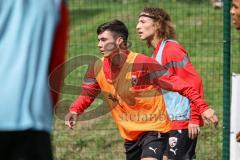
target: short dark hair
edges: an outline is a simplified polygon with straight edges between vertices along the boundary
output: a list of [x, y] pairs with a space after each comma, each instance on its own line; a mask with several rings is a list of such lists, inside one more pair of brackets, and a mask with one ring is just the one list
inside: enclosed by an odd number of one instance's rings
[[128, 37], [128, 30], [126, 26], [122, 21], [116, 19], [108, 22], [106, 22], [98, 26], [97, 31], [97, 33], [98, 35], [104, 32], [105, 31], [109, 31], [114, 33], [118, 36], [122, 37], [126, 45]]

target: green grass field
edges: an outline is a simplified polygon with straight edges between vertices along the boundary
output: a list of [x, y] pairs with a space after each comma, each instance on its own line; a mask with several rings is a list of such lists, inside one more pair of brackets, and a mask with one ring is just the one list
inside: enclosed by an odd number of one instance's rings
[[[72, 0], [67, 3], [69, 3], [71, 25], [70, 34], [70, 38], [68, 50], [68, 58], [72, 58], [84, 54], [90, 54], [100, 56], [97, 47], [97, 42], [96, 29], [99, 24], [114, 19], [119, 19], [126, 23], [129, 29], [130, 35], [129, 39], [132, 45], [130, 49], [134, 51], [150, 55], [152, 51], [146, 47], [145, 43], [139, 40], [135, 29], [139, 12], [146, 6], [155, 6], [164, 8], [169, 12], [176, 27], [179, 42], [183, 44], [188, 51], [192, 62], [202, 77], [204, 84], [205, 98], [209, 103], [218, 113], [220, 120], [220, 124], [217, 130], [209, 126], [203, 127], [199, 139], [197, 149], [197, 160], [217, 160], [221, 159], [222, 137], [222, 101], [223, 91], [222, 87], [223, 73], [223, 10], [214, 10], [208, 1], [198, 0], [130, 0], [126, 3], [122, 3], [121, 0]], [[79, 121], [75, 130], [70, 130], [64, 126], [63, 118], [68, 108], [66, 105], [59, 108], [55, 118], [53, 139], [54, 139], [55, 160], [62, 160], [120, 160], [124, 159], [123, 141], [120, 137], [118, 132], [109, 114], [87, 121]], [[232, 72], [240, 72], [240, 68], [239, 64], [240, 60], [239, 49], [239, 35], [236, 31], [232, 31]], [[68, 85], [78, 86], [80, 85], [87, 66], [83, 66], [78, 68], [69, 74], [65, 81]], [[73, 101], [77, 96], [77, 87], [75, 87], [76, 91], [72, 91], [71, 94], [63, 94], [61, 99], [67, 99]], [[90, 110], [100, 105], [103, 101], [99, 98], [89, 109]]]

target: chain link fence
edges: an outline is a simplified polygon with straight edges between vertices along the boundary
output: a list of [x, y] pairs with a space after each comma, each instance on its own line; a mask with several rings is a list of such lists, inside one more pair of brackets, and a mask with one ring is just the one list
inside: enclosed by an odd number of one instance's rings
[[[219, 128], [216, 129], [211, 126], [206, 126], [201, 129], [201, 133], [198, 140], [197, 150], [197, 160], [218, 160], [222, 158], [222, 122], [223, 102], [222, 103], [223, 94], [223, 9], [214, 9], [210, 1], [204, 0], [101, 0], [72, 0], [68, 2], [70, 13], [70, 17], [71, 25], [69, 34], [70, 38], [68, 50], [68, 59], [78, 56], [85, 55], [93, 55], [100, 56], [97, 46], [97, 38], [96, 29], [98, 25], [113, 19], [118, 19], [124, 22], [129, 29], [130, 36], [129, 39], [131, 45], [129, 50], [150, 55], [153, 51], [147, 47], [145, 43], [139, 40], [136, 30], [136, 25], [140, 11], [145, 7], [159, 7], [165, 9], [171, 16], [172, 20], [176, 26], [177, 36], [177, 40], [185, 47], [189, 54], [191, 61], [203, 79], [205, 97], [209, 104], [217, 111], [220, 121]], [[55, 159], [58, 160], [88, 160], [117, 159], [121, 160], [125, 158], [124, 155], [123, 140], [121, 139], [110, 114], [106, 114], [91, 120], [79, 121], [75, 130], [70, 130], [64, 126], [63, 118], [68, 109], [64, 104], [58, 110], [55, 118], [53, 140], [54, 138]], [[68, 74], [64, 82], [75, 87], [72, 91], [62, 95], [62, 101], [67, 99], [71, 102], [79, 95], [78, 88], [80, 85], [87, 67], [74, 61], [68, 64], [69, 66], [77, 69]], [[232, 33], [232, 72], [240, 72], [239, 34], [233, 30]], [[99, 97], [91, 106], [88, 110], [92, 110], [104, 102]]]

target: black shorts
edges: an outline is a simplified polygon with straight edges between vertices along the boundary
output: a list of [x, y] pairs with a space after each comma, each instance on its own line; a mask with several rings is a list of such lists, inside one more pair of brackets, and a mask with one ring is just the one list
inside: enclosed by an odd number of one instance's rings
[[140, 160], [141, 158], [145, 158], [149, 157], [159, 159], [157, 160], [162, 160], [163, 153], [165, 149], [167, 142], [168, 138], [168, 134], [164, 133], [157, 132], [151, 131], [152, 132], [147, 132], [142, 135], [137, 141], [128, 141], [124, 144], [126, 152], [126, 160]]
[[28, 131], [10, 131], [4, 132], [6, 131], [0, 131], [0, 153], [1, 157], [0, 159], [7, 160], [53, 160], [51, 144], [51, 139], [49, 133], [40, 131], [26, 130]]
[[188, 133], [188, 129], [185, 129], [181, 130], [174, 130], [170, 131], [169, 138], [169, 139], [166, 152], [163, 154], [166, 155], [168, 158], [168, 160], [192, 160], [196, 159], [195, 151], [197, 142], [197, 138], [193, 139], [193, 140], [189, 138]]

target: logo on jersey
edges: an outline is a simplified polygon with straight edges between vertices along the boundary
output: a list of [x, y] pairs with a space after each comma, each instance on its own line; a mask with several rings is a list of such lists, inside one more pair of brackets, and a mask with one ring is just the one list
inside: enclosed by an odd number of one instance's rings
[[152, 147], [149, 147], [149, 150], [152, 150], [156, 155], [157, 153], [156, 152], [157, 148], [153, 149]]
[[135, 86], [137, 84], [138, 80], [137, 81], [137, 76], [133, 75], [132, 74], [131, 83], [132, 81], [132, 86]]
[[173, 150], [171, 147], [170, 151], [174, 153], [175, 157], [177, 153], [176, 153], [178, 149]]
[[171, 148], [175, 147], [177, 143], [178, 140], [177, 137], [170, 137], [169, 140], [169, 144]]

